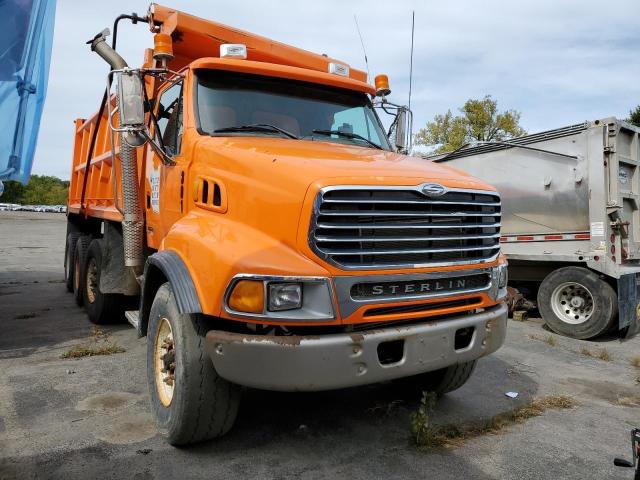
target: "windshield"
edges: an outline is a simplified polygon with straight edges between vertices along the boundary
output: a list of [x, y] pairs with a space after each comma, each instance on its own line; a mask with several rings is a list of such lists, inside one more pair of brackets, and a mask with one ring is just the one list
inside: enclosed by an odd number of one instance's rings
[[197, 72], [197, 107], [199, 128], [202, 133], [223, 136], [238, 135], [271, 136], [328, 141], [371, 148], [391, 149], [384, 131], [367, 95], [363, 93], [303, 82], [271, 77], [258, 76], [211, 70]]

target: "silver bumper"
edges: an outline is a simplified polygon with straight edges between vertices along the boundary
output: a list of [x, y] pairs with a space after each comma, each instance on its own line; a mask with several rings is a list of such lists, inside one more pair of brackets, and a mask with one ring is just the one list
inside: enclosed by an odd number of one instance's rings
[[[312, 336], [276, 336], [250, 335], [214, 330], [208, 332], [206, 338], [206, 349], [219, 375], [233, 383], [261, 389], [287, 391], [310, 391], [327, 390], [374, 383], [435, 370], [455, 364], [471, 361], [493, 352], [501, 346], [506, 334], [507, 308], [505, 304], [500, 304], [477, 314], [456, 316], [415, 325], [392, 327], [349, 334], [336, 334]], [[393, 364], [382, 364], [378, 357], [378, 344], [395, 340], [404, 340], [404, 347], [401, 359]], [[470, 327], [475, 327], [469, 345], [456, 351], [454, 342], [456, 331]]]

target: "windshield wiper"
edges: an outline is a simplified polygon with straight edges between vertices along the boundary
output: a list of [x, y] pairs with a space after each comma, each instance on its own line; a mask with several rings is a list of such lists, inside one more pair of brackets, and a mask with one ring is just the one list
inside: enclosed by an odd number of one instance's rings
[[250, 124], [248, 125], [227, 127], [214, 130], [212, 133], [240, 132], [277, 132], [282, 134], [292, 139], [299, 139], [299, 137], [292, 133], [274, 125], [268, 124]]
[[338, 130], [324, 130], [320, 129], [318, 130], [312, 130], [312, 134], [313, 133], [321, 135], [329, 136], [333, 135], [340, 136], [351, 139], [358, 139], [363, 141], [377, 149], [384, 150], [381, 146], [366, 138], [360, 135], [354, 133], [350, 133]]

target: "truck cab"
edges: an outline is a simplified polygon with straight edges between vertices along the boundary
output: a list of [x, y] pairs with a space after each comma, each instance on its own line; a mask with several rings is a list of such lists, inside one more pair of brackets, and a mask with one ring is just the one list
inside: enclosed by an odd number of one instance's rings
[[[443, 394], [464, 385], [479, 358], [496, 351], [504, 341], [506, 326], [506, 262], [499, 248], [501, 204], [496, 189], [459, 171], [400, 153], [403, 115], [399, 114], [393, 132], [386, 132], [374, 108], [386, 100], [388, 85], [369, 85], [365, 74], [331, 58], [306, 52], [156, 5], [149, 21], [162, 35], [140, 71], [112, 63], [112, 71], [124, 85], [133, 74], [145, 90], [139, 97], [145, 124], [126, 129], [130, 96], [123, 86], [108, 104], [108, 126], [94, 124], [101, 116], [79, 121], [69, 206], [69, 232], [67, 248], [69, 283], [96, 324], [121, 316], [128, 301], [133, 306], [125, 315], [148, 342], [147, 372], [154, 416], [171, 444], [191, 443], [226, 433], [234, 422], [241, 386], [284, 391], [318, 391], [406, 378], [419, 391], [428, 389]], [[171, 71], [159, 75], [157, 50], [167, 51], [168, 36], [173, 40]], [[234, 40], [238, 34], [245, 43], [222, 42], [203, 56], [200, 39], [213, 37]], [[101, 151], [89, 149], [91, 132], [108, 140], [109, 128], [115, 140]], [[109, 62], [114, 58], [100, 38], [93, 47]], [[111, 121], [119, 116], [120, 129]], [[130, 140], [140, 134], [145, 141]]]

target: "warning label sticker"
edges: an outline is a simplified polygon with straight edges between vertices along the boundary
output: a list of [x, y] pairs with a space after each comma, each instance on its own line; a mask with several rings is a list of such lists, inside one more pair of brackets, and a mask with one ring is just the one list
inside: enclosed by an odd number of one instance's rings
[[160, 168], [151, 170], [149, 179], [150, 183], [151, 191], [151, 198], [150, 202], [152, 210], [156, 214], [160, 212]]
[[597, 236], [604, 236], [605, 233], [604, 228], [604, 222], [592, 222], [591, 225], [590, 232], [592, 237]]

